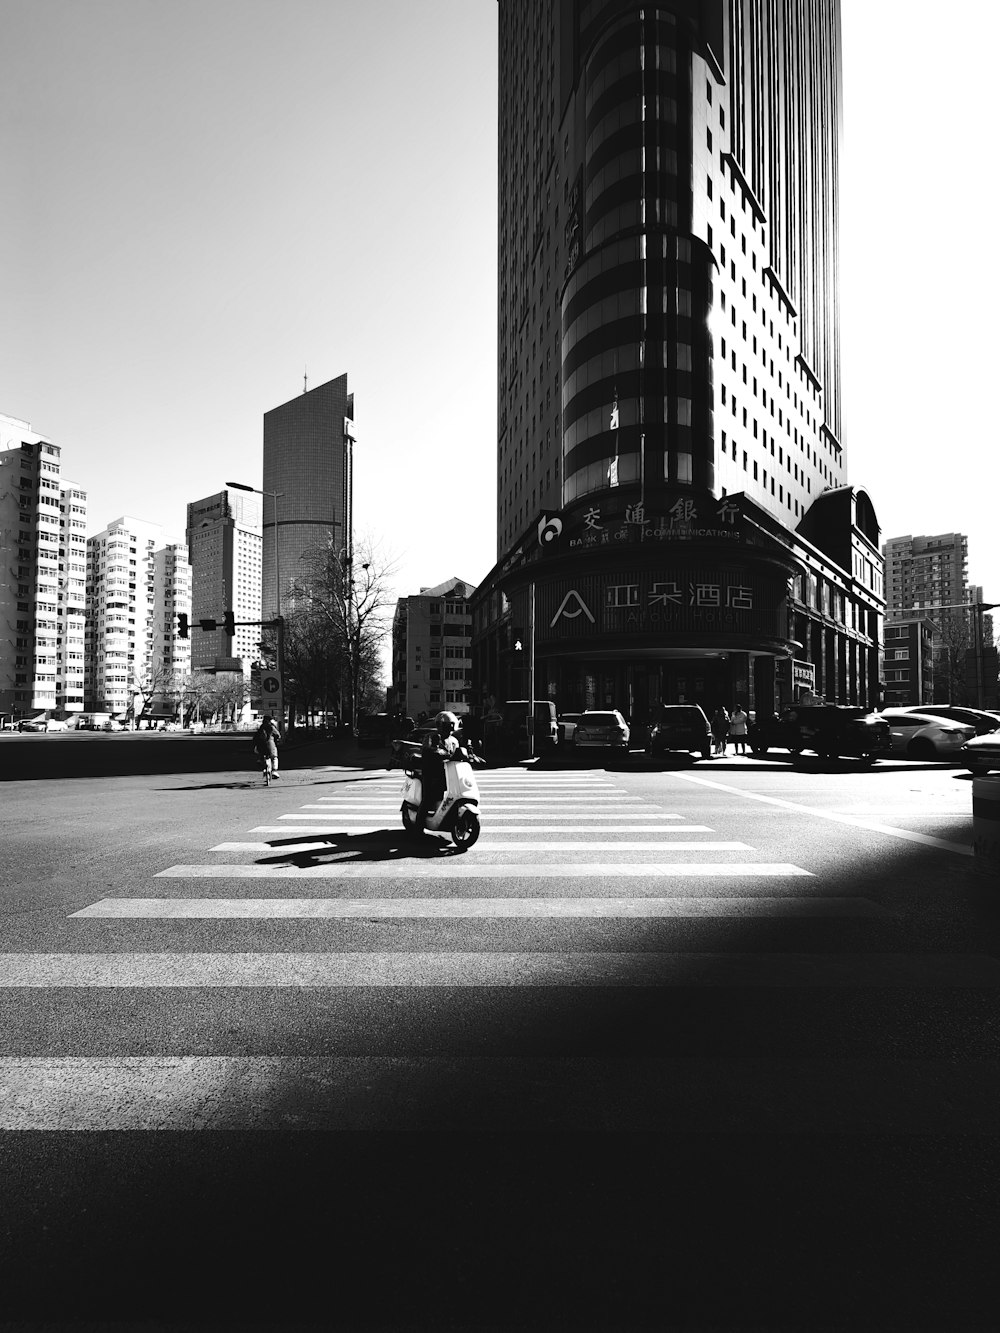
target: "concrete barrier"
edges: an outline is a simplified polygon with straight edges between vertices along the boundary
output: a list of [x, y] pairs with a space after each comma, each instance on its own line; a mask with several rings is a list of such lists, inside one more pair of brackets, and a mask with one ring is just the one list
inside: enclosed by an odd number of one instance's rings
[[974, 849], [977, 866], [986, 869], [996, 868], [1000, 872], [1000, 775], [973, 778], [972, 788]]

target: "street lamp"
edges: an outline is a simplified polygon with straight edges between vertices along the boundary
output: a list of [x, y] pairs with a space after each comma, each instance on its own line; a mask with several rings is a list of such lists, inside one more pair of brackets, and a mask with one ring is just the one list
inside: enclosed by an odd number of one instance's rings
[[[283, 688], [284, 680], [283, 624], [281, 613], [281, 602], [278, 539], [278, 511], [277, 500], [283, 497], [285, 493], [265, 490], [240, 483], [230, 481], [225, 483], [227, 487], [264, 496], [269, 496], [272, 500], [272, 511], [274, 554], [275, 599], [275, 621], [277, 629], [277, 664], [279, 680]], [[281, 715], [279, 719], [279, 729], [284, 732], [284, 709], [282, 700]]]

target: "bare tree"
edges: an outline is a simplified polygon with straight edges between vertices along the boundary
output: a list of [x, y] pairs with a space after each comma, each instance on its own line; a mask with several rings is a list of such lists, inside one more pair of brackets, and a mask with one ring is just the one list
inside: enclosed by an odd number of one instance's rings
[[372, 538], [365, 536], [357, 542], [352, 553], [330, 541], [303, 556], [303, 571], [290, 590], [290, 611], [286, 618], [286, 668], [301, 701], [308, 709], [314, 699], [335, 695], [340, 719], [355, 724], [361, 702], [376, 700], [382, 688], [380, 648], [390, 629], [395, 594], [389, 584], [397, 567]]
[[967, 651], [973, 646], [968, 617], [965, 613], [948, 613], [942, 612], [938, 619], [938, 631], [935, 636], [934, 653], [935, 678], [934, 685], [935, 702], [967, 704], [966, 657]]
[[134, 700], [137, 696], [141, 700], [139, 709], [135, 716], [135, 721], [137, 725], [142, 721], [149, 706], [157, 697], [170, 696], [175, 686], [175, 669], [148, 661], [134, 672], [131, 689], [133, 700], [132, 708], [134, 712]]

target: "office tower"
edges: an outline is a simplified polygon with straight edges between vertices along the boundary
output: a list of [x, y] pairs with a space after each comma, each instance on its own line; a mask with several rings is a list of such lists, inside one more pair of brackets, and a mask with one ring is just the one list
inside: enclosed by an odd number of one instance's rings
[[262, 618], [271, 619], [276, 614], [275, 579], [280, 579], [283, 611], [286, 590], [305, 574], [302, 557], [333, 542], [350, 557], [353, 547], [353, 490], [354, 396], [348, 391], [346, 374], [308, 391], [264, 414], [263, 437], [263, 479], [264, 505], [262, 578]]
[[[226, 634], [222, 623], [225, 612], [232, 611], [237, 622], [260, 622], [261, 618], [262, 531], [262, 496], [228, 489], [187, 505], [187, 543], [191, 567], [191, 669], [209, 671], [237, 669], [235, 659], [240, 659], [244, 674], [249, 673], [251, 663], [260, 656], [261, 627], [256, 624], [238, 623], [234, 637]], [[200, 620], [217, 620], [218, 628], [211, 632], [197, 628]]]
[[164, 543], [160, 526], [123, 515], [87, 541], [87, 619], [86, 626], [85, 699], [87, 711], [107, 712], [124, 719], [131, 716], [138, 684], [151, 667], [154, 635], [155, 573], [154, 552]]
[[[765, 8], [743, 0], [679, 0], [656, 8], [627, 0], [500, 0], [498, 295], [498, 561], [474, 599], [476, 680], [481, 692], [525, 696], [526, 673], [564, 708], [619, 706], [641, 722], [663, 702], [746, 703], [765, 710], [804, 696], [870, 704], [878, 702], [882, 585], [878, 521], [868, 494], [848, 484], [840, 415], [838, 307], [838, 178], [841, 134], [839, 4], [831, 0]], [[532, 665], [522, 664], [511, 645], [515, 628], [530, 635]]]
[[192, 595], [192, 570], [187, 546], [182, 544], [168, 544], [153, 551], [153, 603], [151, 620], [152, 632], [149, 668], [145, 683], [150, 692], [144, 703], [143, 715], [149, 722], [171, 720], [180, 715], [184, 683], [191, 670], [192, 649], [196, 639], [194, 632], [187, 640], [178, 636], [178, 616], [182, 613], [191, 617]]
[[452, 578], [436, 586], [421, 588], [420, 594], [398, 598], [394, 616], [392, 635], [392, 701], [404, 714], [414, 718], [446, 709], [460, 715], [468, 712], [471, 681], [471, 620], [468, 600], [475, 591], [474, 585]]
[[67, 707], [67, 694], [76, 699], [76, 671], [68, 675], [74, 688], [66, 690], [68, 659], [63, 656], [70, 625], [75, 640], [79, 626], [77, 588], [69, 585], [66, 552], [77, 545], [66, 546], [62, 502], [67, 484], [61, 479], [61, 449], [18, 418], [0, 414], [0, 627], [0, 719], [11, 721]]

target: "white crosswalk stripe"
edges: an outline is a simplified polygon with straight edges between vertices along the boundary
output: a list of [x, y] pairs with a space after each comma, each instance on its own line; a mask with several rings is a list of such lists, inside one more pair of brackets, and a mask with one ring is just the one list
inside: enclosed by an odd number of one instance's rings
[[[654, 801], [632, 795], [608, 774], [550, 774], [516, 770], [483, 774], [484, 834], [470, 854], [457, 854], [444, 839], [408, 842], [399, 823], [401, 775], [341, 781], [337, 790], [248, 830], [250, 839], [218, 842], [197, 860], [166, 866], [155, 875], [155, 893], [131, 892], [77, 905], [68, 918], [80, 932], [80, 950], [0, 955], [0, 990], [157, 991], [294, 990], [371, 993], [433, 987], [461, 990], [712, 987], [1000, 986], [1000, 966], [994, 959], [904, 959], [873, 954], [688, 953], [628, 946], [623, 930], [661, 922], [672, 930], [686, 921], [867, 922], [893, 915], [864, 896], [831, 895], [812, 871], [786, 861], [757, 859], [756, 848]], [[358, 1128], [356, 1106], [370, 1101], [371, 1059], [294, 1060], [283, 1056], [160, 1056], [0, 1057], [0, 1129], [284, 1127], [277, 1104], [291, 1086], [301, 1107], [295, 1128]], [[195, 951], [184, 947], [184, 923], [217, 922], [220, 929], [270, 928], [266, 948]], [[575, 922], [626, 948], [564, 949], [550, 933], [543, 947], [505, 949], [503, 929], [572, 930]], [[556, 1087], [591, 1077], [598, 1064], [511, 1057], [511, 1065]], [[176, 922], [176, 947], [163, 951], [115, 949], [114, 930]], [[282, 950], [274, 933], [284, 923], [316, 924], [318, 950]], [[484, 1097], [495, 1066], [465, 1056], [450, 1058], [456, 1075]], [[433, 931], [473, 927], [482, 922], [476, 949], [435, 948]], [[364, 949], [329, 947], [353, 929], [363, 942], [380, 922], [384, 933]], [[244, 882], [267, 880], [274, 897], [240, 892]], [[387, 1114], [386, 1126], [407, 1128], [406, 1108]], [[88, 947], [89, 934], [103, 922], [99, 952]], [[376, 1066], [387, 1079], [396, 1066], [384, 1061]], [[385, 928], [402, 928], [386, 949]], [[422, 1056], [411, 1067], [430, 1068]]]

